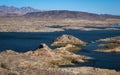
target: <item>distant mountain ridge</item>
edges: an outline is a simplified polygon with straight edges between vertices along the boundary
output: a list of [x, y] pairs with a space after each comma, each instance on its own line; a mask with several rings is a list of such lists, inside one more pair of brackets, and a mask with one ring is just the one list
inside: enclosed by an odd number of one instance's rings
[[61, 10], [51, 10], [49, 11], [35, 12], [28, 13], [23, 16], [31, 17], [35, 17], [46, 18], [60, 18], [58, 19], [67, 18], [72, 18], [75, 19], [73, 18], [77, 19], [81, 19], [94, 20], [99, 20], [112, 19], [120, 19], [120, 16], [105, 14], [97, 14], [85, 12], [75, 11]]
[[40, 10], [32, 8], [33, 7], [23, 7], [19, 8], [12, 6], [8, 6], [2, 5], [4, 6], [0, 6], [0, 16], [12, 16], [23, 15], [29, 12], [36, 12], [40, 11]]
[[114, 19], [120, 19], [120, 16], [115, 15], [103, 14], [88, 13], [88, 12], [75, 11], [61, 10], [56, 10], [42, 11], [38, 10], [40, 9], [35, 9], [31, 7], [23, 7], [19, 8], [12, 6], [8, 6], [2, 5], [4, 6], [0, 6], [0, 16], [17, 16], [32, 17], [46, 18], [55, 19], [62, 19], [69, 18], [76, 19], [80, 19], [85, 20], [83, 19], [88, 20], [99, 20]]

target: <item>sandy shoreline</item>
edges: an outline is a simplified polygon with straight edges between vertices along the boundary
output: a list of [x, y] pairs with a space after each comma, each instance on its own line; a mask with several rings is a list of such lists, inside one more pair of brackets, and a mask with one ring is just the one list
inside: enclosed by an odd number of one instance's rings
[[[67, 29], [74, 30], [83, 30], [87, 31], [92, 30], [120, 30], [116, 28], [108, 28], [104, 29], [94, 28], [86, 28], [83, 26], [97, 26], [99, 25], [104, 26], [109, 25], [120, 24], [120, 21], [118, 20], [112, 20], [108, 19], [110, 20], [100, 21], [85, 20], [73, 19], [51, 19], [35, 18], [31, 18], [15, 17], [0, 17], [0, 32], [52, 32], [59, 31], [63, 31]], [[49, 26], [63, 26], [59, 28], [53, 28]]]

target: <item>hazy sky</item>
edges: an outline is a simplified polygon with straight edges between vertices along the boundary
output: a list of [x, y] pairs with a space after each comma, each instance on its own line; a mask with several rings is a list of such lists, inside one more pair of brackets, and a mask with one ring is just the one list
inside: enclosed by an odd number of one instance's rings
[[30, 6], [38, 9], [45, 10], [69, 10], [82, 11], [95, 13], [104, 14], [109, 14], [120, 15], [120, 0], [0, 0], [0, 5], [16, 6], [17, 7]]

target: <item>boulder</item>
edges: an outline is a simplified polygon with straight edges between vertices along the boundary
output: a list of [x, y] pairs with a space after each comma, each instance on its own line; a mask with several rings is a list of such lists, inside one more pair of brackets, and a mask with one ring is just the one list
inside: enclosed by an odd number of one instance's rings
[[63, 35], [54, 40], [51, 44], [53, 46], [64, 46], [68, 44], [79, 45], [86, 45], [86, 43], [79, 39], [71, 35], [65, 35], [67, 34]]

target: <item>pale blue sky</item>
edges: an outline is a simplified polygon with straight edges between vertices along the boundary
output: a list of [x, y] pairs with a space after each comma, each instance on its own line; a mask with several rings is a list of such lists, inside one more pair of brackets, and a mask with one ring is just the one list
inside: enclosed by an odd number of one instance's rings
[[42, 10], [71, 10], [80, 11], [89, 12], [103, 14], [107, 14], [120, 15], [120, 0], [0, 0], [0, 5], [16, 6], [17, 7], [29, 6]]

